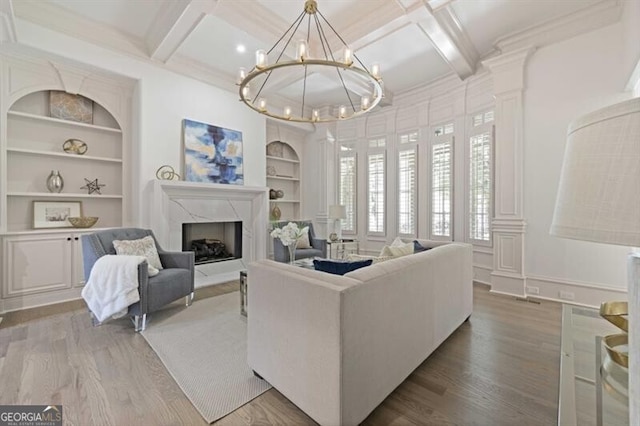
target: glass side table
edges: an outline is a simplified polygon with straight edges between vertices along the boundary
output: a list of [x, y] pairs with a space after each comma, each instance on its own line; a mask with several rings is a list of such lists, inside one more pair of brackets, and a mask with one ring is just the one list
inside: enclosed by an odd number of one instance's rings
[[347, 254], [359, 254], [359, 241], [356, 239], [339, 239], [334, 241], [329, 240], [328, 239], [326, 243], [328, 248], [328, 257], [331, 259], [344, 259]]
[[586, 425], [600, 426], [607, 425], [624, 426], [629, 425], [629, 415], [628, 392], [628, 371], [612, 362], [602, 346], [602, 336], [620, 333], [618, 329], [600, 316], [598, 310], [565, 304], [562, 313], [561, 358], [558, 424], [563, 426]]

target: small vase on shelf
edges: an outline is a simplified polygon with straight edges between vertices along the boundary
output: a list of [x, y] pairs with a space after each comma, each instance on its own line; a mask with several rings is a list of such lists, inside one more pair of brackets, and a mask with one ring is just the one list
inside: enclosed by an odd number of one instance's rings
[[58, 170], [52, 170], [50, 174], [47, 179], [46, 184], [48, 190], [52, 193], [60, 193], [64, 187], [64, 183], [63, 179]]

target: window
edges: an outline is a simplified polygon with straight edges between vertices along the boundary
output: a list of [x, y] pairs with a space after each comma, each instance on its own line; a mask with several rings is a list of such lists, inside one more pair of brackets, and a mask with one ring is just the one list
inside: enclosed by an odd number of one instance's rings
[[474, 129], [474, 134], [470, 138], [469, 153], [470, 151], [469, 188], [469, 238], [473, 241], [491, 242], [492, 184], [492, 142], [493, 130], [490, 124], [493, 120], [493, 111], [472, 116], [472, 122]]
[[446, 135], [453, 134], [454, 130], [454, 124], [452, 123], [448, 123], [441, 126], [437, 126], [434, 130], [434, 135], [437, 136], [441, 136]]
[[452, 178], [453, 158], [452, 154], [453, 146], [453, 140], [439, 142], [432, 143], [431, 172], [431, 237], [451, 237], [452, 201]]
[[386, 231], [384, 226], [385, 218], [385, 152], [369, 153], [367, 162], [368, 166], [368, 191], [367, 195], [368, 221], [368, 233], [375, 233], [382, 234]]
[[369, 148], [384, 148], [386, 144], [386, 142], [385, 138], [380, 138], [376, 139], [370, 139], [369, 142]]
[[343, 146], [341, 149], [339, 160], [339, 192], [338, 196], [340, 204], [346, 206], [346, 217], [342, 222], [342, 231], [356, 233], [356, 194], [357, 188], [356, 184], [357, 168], [356, 154], [353, 150]]
[[398, 232], [401, 234], [407, 234], [416, 235], [416, 164], [417, 150], [414, 148], [409, 150], [403, 150], [398, 153]]

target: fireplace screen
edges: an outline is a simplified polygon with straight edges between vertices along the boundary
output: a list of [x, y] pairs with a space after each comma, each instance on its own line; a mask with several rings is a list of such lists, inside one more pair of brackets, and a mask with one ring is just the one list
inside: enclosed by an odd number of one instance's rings
[[182, 223], [182, 251], [193, 251], [195, 254], [195, 265], [223, 261], [238, 259], [242, 258], [242, 222], [239, 221], [235, 222]]

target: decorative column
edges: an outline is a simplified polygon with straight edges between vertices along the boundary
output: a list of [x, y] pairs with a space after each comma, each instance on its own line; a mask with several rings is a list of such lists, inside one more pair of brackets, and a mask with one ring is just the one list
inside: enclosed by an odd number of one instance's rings
[[525, 296], [524, 254], [526, 222], [523, 216], [523, 176], [524, 172], [523, 155], [523, 107], [524, 75], [525, 63], [535, 49], [531, 47], [511, 52], [483, 61], [483, 65], [492, 72], [495, 100], [494, 183], [494, 216], [492, 222], [494, 254], [493, 252], [492, 292], [521, 296]]

